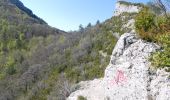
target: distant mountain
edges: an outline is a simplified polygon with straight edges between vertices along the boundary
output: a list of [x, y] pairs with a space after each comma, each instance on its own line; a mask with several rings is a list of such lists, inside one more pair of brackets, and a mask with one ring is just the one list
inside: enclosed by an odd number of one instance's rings
[[39, 20], [40, 23], [46, 24], [46, 22], [34, 14], [33, 13], [29, 8], [25, 7], [23, 3], [21, 1], [17, 0], [10, 0], [8, 1], [15, 5], [20, 9], [26, 13], [31, 17], [36, 19]]
[[[20, 31], [28, 35], [29, 37], [42, 35], [43, 36], [45, 36], [49, 34], [54, 34], [65, 33], [65, 32], [55, 28], [53, 28], [46, 23], [45, 21], [34, 14], [33, 13], [31, 10], [24, 6], [24, 5], [21, 1], [17, 0], [0, 0], [0, 21], [6, 21], [9, 25], [14, 26], [19, 28], [20, 27], [19, 31]], [[23, 29], [26, 30], [28, 31], [23, 31]], [[22, 25], [22, 29], [21, 27]]]

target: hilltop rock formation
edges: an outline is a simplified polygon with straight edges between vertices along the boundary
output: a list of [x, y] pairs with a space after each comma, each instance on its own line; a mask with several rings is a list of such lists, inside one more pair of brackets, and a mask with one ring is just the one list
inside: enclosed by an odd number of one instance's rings
[[86, 100], [169, 100], [170, 98], [170, 81], [168, 77], [170, 75], [162, 69], [155, 70], [152, 68], [150, 63], [148, 59], [151, 54], [152, 53], [161, 48], [157, 45], [153, 43], [146, 42], [138, 38], [137, 37], [134, 33], [126, 33], [121, 36], [116, 45], [111, 56], [110, 64], [106, 67], [104, 78], [100, 79], [96, 79], [92, 81], [88, 81], [79, 83], [80, 88], [76, 91], [71, 94], [68, 98], [68, 100], [77, 100], [78, 96], [82, 96], [86, 98], [88, 99]]
[[114, 16], [117, 16], [125, 12], [130, 13], [138, 13], [142, 7], [141, 6], [139, 3], [133, 4], [135, 3], [131, 3], [124, 1], [118, 1], [115, 6], [115, 9]]

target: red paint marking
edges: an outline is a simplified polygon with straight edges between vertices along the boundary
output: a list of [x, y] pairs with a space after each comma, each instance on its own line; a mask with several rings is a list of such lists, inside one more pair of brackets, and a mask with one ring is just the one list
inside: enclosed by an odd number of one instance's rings
[[126, 81], [126, 77], [124, 76], [124, 72], [120, 70], [118, 70], [116, 74], [116, 78], [115, 76], [111, 81], [111, 85], [112, 83], [113, 85], [116, 84], [119, 85], [117, 84], [124, 82], [122, 81]]

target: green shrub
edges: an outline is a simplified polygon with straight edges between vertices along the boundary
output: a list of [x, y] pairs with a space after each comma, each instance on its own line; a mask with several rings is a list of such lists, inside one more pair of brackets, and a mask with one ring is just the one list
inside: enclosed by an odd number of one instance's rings
[[164, 16], [157, 16], [152, 13], [149, 9], [145, 7], [142, 11], [141, 10], [137, 16], [136, 15], [136, 20], [135, 24], [136, 30], [141, 38], [145, 40], [155, 42], [159, 44], [162, 48], [162, 50], [154, 53], [153, 54], [150, 59], [152, 63], [153, 66], [157, 68], [161, 68], [168, 67], [169, 69], [166, 71], [170, 71], [170, 24], [170, 20], [169, 20]]
[[135, 28], [140, 37], [145, 40], [150, 41], [159, 42], [159, 40], [157, 40], [157, 37], [160, 35], [167, 34], [165, 33], [170, 32], [170, 20], [163, 16], [157, 16], [153, 13], [151, 12], [149, 8], [146, 7], [142, 9], [136, 17], [135, 20]]
[[135, 27], [137, 32], [141, 38], [149, 41], [152, 41], [155, 35], [153, 31], [154, 30], [156, 30], [155, 19], [155, 15], [151, 12], [150, 12], [149, 8], [146, 7], [142, 9], [136, 17], [135, 22]]
[[78, 96], [78, 100], [88, 100], [86, 98], [82, 96]]
[[158, 37], [158, 40], [161, 45], [163, 49], [162, 51], [158, 51], [154, 53], [151, 57], [152, 66], [153, 64], [156, 68], [160, 68], [169, 67], [170, 69], [170, 33], [169, 33], [162, 35]]
[[164, 34], [165, 34], [170, 31], [170, 20], [163, 16], [159, 16], [158, 18], [157, 16], [157, 22], [156, 22], [158, 30], [159, 28], [159, 33]]

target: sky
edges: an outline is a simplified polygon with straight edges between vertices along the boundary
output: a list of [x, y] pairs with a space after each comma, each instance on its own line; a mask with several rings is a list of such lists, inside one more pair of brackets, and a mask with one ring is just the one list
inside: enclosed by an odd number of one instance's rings
[[[35, 14], [47, 22], [50, 26], [66, 31], [71, 31], [77, 30], [79, 29], [79, 25], [81, 24], [85, 27], [88, 23], [92, 23], [90, 24], [94, 25], [98, 19], [101, 22], [105, 21], [107, 19], [112, 17], [113, 15], [115, 4], [116, 0], [20, 0], [25, 6], [32, 10], [34, 14]], [[139, 2], [142, 0], [132, 0], [131, 1]], [[143, 0], [141, 1], [145, 2], [148, 0]]]

